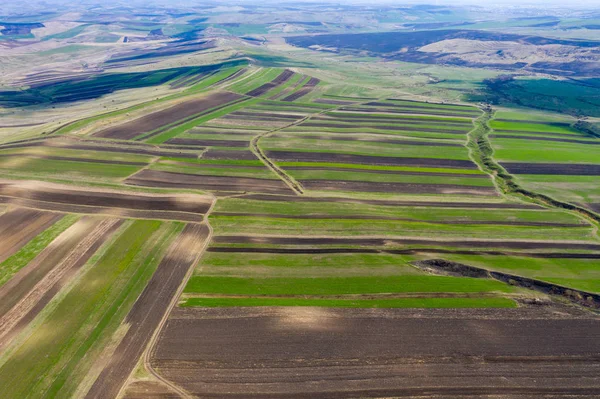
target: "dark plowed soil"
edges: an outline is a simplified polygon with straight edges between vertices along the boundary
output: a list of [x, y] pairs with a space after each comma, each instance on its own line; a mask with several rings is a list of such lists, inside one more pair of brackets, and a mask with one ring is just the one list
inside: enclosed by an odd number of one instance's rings
[[353, 101], [346, 101], [340, 100], [326, 99], [320, 98], [313, 101], [316, 103], [334, 105], [350, 105], [356, 103]]
[[402, 115], [410, 114], [419, 115], [424, 115], [452, 117], [472, 118], [476, 118], [480, 114], [473, 114], [457, 113], [434, 110], [429, 111], [429, 110], [402, 107], [403, 109], [390, 108], [374, 107], [371, 108], [367, 107], [344, 107], [343, 110], [358, 112], [369, 113], [382, 113]]
[[124, 399], [181, 399], [180, 395], [171, 391], [162, 383], [151, 381], [136, 381], [128, 385], [123, 396]]
[[312, 77], [303, 87], [294, 93], [291, 94], [282, 99], [282, 101], [289, 102], [295, 101], [296, 100], [308, 94], [313, 91], [315, 86], [317, 86], [320, 82], [320, 80], [316, 78]]
[[335, 171], [341, 171], [350, 173], [355, 172], [365, 173], [382, 174], [407, 175], [420, 176], [435, 176], [468, 178], [483, 179], [489, 179], [489, 175], [484, 175], [456, 173], [428, 172], [395, 171], [393, 170], [377, 170], [353, 168], [323, 167], [297, 166], [285, 166], [285, 170], [312, 170]]
[[[32, 261], [11, 278], [0, 290], [1, 305], [0, 310], [0, 332], [2, 337], [0, 341], [0, 348], [5, 346], [31, 323], [52, 299], [75, 277], [77, 273], [100, 247], [117, 229], [124, 222], [120, 220], [102, 221], [98, 220], [93, 222], [84, 218], [71, 228], [78, 229], [77, 234], [73, 234], [68, 230], [61, 236], [47, 247]], [[60, 275], [59, 279], [54, 278], [53, 273]]]
[[311, 120], [325, 120], [336, 121], [344, 123], [359, 122], [374, 122], [384, 124], [408, 124], [425, 125], [435, 123], [450, 126], [472, 127], [472, 123], [469, 121], [444, 120], [443, 118], [436, 118], [435, 120], [423, 119], [419, 119], [412, 117], [408, 117], [384, 115], [362, 114], [358, 114], [346, 112], [343, 113], [337, 112], [335, 113], [329, 113], [325, 115], [311, 118]]
[[227, 147], [249, 147], [249, 141], [229, 140], [218, 140], [204, 139], [200, 140], [192, 139], [188, 139], [175, 138], [166, 142], [169, 144], [176, 144], [193, 146], [206, 147], [214, 146]]
[[517, 130], [494, 129], [493, 131], [499, 133], [513, 134], [518, 133], [525, 133], [528, 135], [538, 135], [548, 137], [566, 138], [573, 137], [578, 137], [569, 134], [563, 133], [558, 133], [539, 131], [527, 131], [525, 132]]
[[276, 87], [281, 85], [289, 80], [295, 73], [286, 69], [279, 75], [275, 79], [268, 83], [266, 83], [257, 88], [250, 91], [245, 94], [252, 97], [257, 97], [262, 95]]
[[[401, 145], [421, 146], [432, 147], [440, 146], [449, 147], [463, 147], [463, 144], [442, 142], [422, 141], [412, 140], [390, 139], [372, 137], [366, 138], [362, 137], [326, 135], [299, 135], [294, 137], [305, 139], [332, 140], [335, 141], [353, 141], [362, 142], [385, 143]], [[275, 135], [277, 137], [281, 136]]]
[[466, 128], [461, 130], [457, 129], [426, 128], [411, 126], [400, 126], [377, 124], [368, 124], [364, 123], [359, 125], [348, 123], [329, 123], [313, 122], [309, 120], [308, 122], [303, 122], [300, 126], [312, 127], [335, 128], [349, 128], [353, 129], [360, 128], [365, 128], [383, 130], [404, 131], [427, 132], [439, 133], [458, 134], [464, 134], [471, 129]]
[[451, 184], [434, 184], [394, 183], [385, 183], [361, 181], [327, 180], [300, 180], [301, 184], [307, 189], [311, 190], [371, 192], [400, 193], [447, 194], [494, 196], [498, 195], [494, 187], [480, 187]]
[[559, 249], [600, 251], [600, 244], [586, 243], [551, 242], [527, 241], [497, 241], [475, 240], [458, 240], [440, 241], [425, 239], [367, 238], [341, 238], [299, 237], [276, 237], [254, 236], [217, 236], [213, 238], [214, 243], [233, 244], [262, 244], [285, 245], [303, 245], [307, 246], [322, 245], [349, 245], [372, 246], [383, 246], [387, 244], [406, 245], [420, 245], [457, 247], [470, 248], [491, 248], [524, 249], [536, 250], [541, 249]]
[[24, 245], [44, 230], [63, 217], [64, 214], [23, 208], [18, 208], [0, 215], [0, 262], [2, 262], [19, 250]]
[[240, 95], [228, 92], [217, 92], [206, 97], [198, 99], [189, 100], [177, 105], [168, 108], [101, 131], [94, 134], [97, 137], [130, 140], [144, 133], [150, 132], [164, 125], [168, 125], [211, 109], [242, 98]]
[[476, 255], [499, 256], [515, 256], [546, 259], [600, 259], [600, 254], [596, 253], [532, 253], [497, 251], [486, 251], [456, 250], [433, 248], [404, 249], [392, 250], [383, 250], [364, 248], [280, 248], [248, 247], [211, 247], [208, 252], [233, 253], [250, 253], [273, 254], [336, 254], [359, 253], [386, 253], [400, 255], [411, 255], [428, 253], [443, 254]]
[[600, 321], [592, 316], [559, 315], [548, 309], [479, 310], [343, 309], [308, 308], [215, 309], [188, 308], [174, 310], [161, 335], [151, 363], [164, 376], [200, 398], [360, 398], [381, 397], [432, 398], [470, 398], [491, 395], [506, 398], [548, 398], [547, 393], [555, 398], [578, 397], [594, 398], [600, 396]]
[[421, 109], [421, 113], [430, 114], [435, 114], [456, 117], [477, 117], [482, 113], [475, 110], [471, 111], [459, 111], [446, 109], [442, 108], [426, 107], [422, 107], [411, 105], [400, 104], [383, 102], [372, 102], [364, 104], [365, 106], [380, 107], [389, 107], [399, 109], [407, 109], [403, 112], [412, 113], [418, 113]]
[[115, 398], [137, 363], [168, 308], [189, 269], [193, 266], [209, 235], [209, 230], [206, 225], [194, 224], [188, 224], [179, 237], [172, 243], [153, 276], [124, 321], [131, 326], [119, 344], [111, 358], [98, 377], [85, 398]]
[[393, 166], [397, 165], [408, 166], [432, 167], [471, 169], [476, 169], [476, 165], [472, 162], [468, 160], [457, 160], [429, 158], [414, 158], [404, 157], [374, 156], [347, 154], [320, 152], [312, 152], [278, 151], [266, 151], [269, 158], [280, 161], [299, 162], [323, 162], [344, 163], [374, 165], [382, 165]]
[[209, 209], [212, 202], [210, 198], [197, 196], [155, 195], [131, 194], [86, 190], [77, 190], [44, 186], [35, 187], [31, 185], [24, 186], [10, 182], [0, 182], [0, 195], [4, 196], [62, 204], [72, 204], [76, 206], [93, 206], [105, 208], [121, 208], [138, 210], [186, 212], [203, 214]]
[[515, 135], [495, 135], [493, 134], [488, 136], [493, 139], [509, 139], [532, 140], [543, 141], [572, 143], [590, 145], [600, 145], [600, 141], [583, 140], [560, 138], [555, 138], [535, 136]]
[[520, 174], [549, 175], [575, 175], [596, 176], [600, 176], [600, 164], [593, 164], [555, 163], [536, 163], [514, 162], [501, 162], [501, 164], [509, 173]]
[[226, 176], [210, 176], [167, 172], [152, 170], [144, 170], [125, 180], [126, 184], [153, 187], [190, 188], [192, 189], [218, 191], [252, 192], [282, 194], [291, 193], [291, 189], [280, 180], [232, 177]]
[[225, 83], [234, 79], [242, 75], [247, 72], [248, 68], [243, 68], [227, 77], [216, 82], [211, 85], [212, 86], [221, 85], [219, 84]]
[[409, 201], [379, 200], [368, 200], [334, 197], [319, 197], [297, 196], [263, 195], [261, 194], [249, 194], [241, 197], [247, 199], [265, 201], [300, 202], [324, 202], [347, 203], [356, 203], [385, 206], [399, 206], [422, 207], [462, 208], [473, 209], [540, 209], [542, 208], [536, 205], [528, 204], [492, 203], [453, 202]]
[[233, 150], [235, 151], [221, 150], [209, 149], [202, 155], [202, 159], [217, 160], [221, 159], [228, 160], [258, 160], [255, 154], [251, 151]]

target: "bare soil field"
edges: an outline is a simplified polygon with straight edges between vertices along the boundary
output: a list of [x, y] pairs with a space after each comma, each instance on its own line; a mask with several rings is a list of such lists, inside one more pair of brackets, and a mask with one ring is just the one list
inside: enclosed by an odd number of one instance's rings
[[258, 160], [255, 154], [250, 150], [246, 151], [238, 150], [225, 150], [209, 149], [202, 154], [202, 159], [217, 160], [221, 159], [228, 160]]
[[96, 133], [92, 136], [107, 138], [130, 140], [144, 133], [150, 132], [162, 126], [171, 124], [198, 114], [208, 110], [242, 98], [240, 95], [228, 92], [217, 92], [206, 97], [197, 99], [189, 100], [177, 105], [168, 108], [113, 127], [111, 127]]
[[264, 84], [255, 89], [252, 90], [246, 93], [247, 96], [256, 97], [260, 96], [264, 94], [274, 88], [281, 85], [289, 80], [295, 73], [290, 70], [285, 69], [283, 72], [270, 82]]
[[292, 121], [294, 120], [301, 119], [304, 115], [294, 114], [289, 114], [270, 112], [256, 112], [238, 111], [228, 114], [228, 116], [242, 116], [247, 117], [250, 119], [256, 119], [261, 120], [260, 118], [272, 118], [288, 120]]
[[594, 398], [600, 394], [600, 321], [594, 315], [549, 307], [493, 310], [461, 310], [278, 308], [227, 308], [223, 309], [179, 308], [174, 310], [161, 334], [151, 361], [155, 369], [164, 377], [185, 389], [195, 397], [210, 398], [355, 398], [383, 397], [462, 398], [496, 395], [506, 398]]
[[136, 210], [185, 212], [203, 214], [210, 208], [212, 201], [210, 197], [186, 194], [182, 195], [171, 195], [133, 194], [107, 191], [79, 190], [64, 186], [45, 183], [10, 181], [0, 181], [0, 195], [9, 197], [63, 204], [72, 204], [76, 206], [90, 206], [106, 208], [119, 208]]
[[424, 183], [420, 184], [406, 183], [385, 183], [361, 181], [331, 180], [300, 180], [301, 184], [307, 189], [312, 190], [319, 190], [371, 192], [400, 193], [433, 194], [456, 194], [490, 196], [497, 196], [498, 194], [494, 187], [480, 187], [451, 184], [428, 184]]
[[426, 207], [458, 208], [477, 209], [541, 209], [541, 207], [533, 204], [503, 203], [455, 202], [414, 201], [388, 200], [379, 200], [357, 199], [338, 197], [319, 197], [297, 196], [275, 195], [253, 194], [248, 194], [240, 197], [253, 200], [270, 201], [309, 202], [324, 202], [347, 203], [357, 203], [386, 206], [403, 206]]
[[489, 179], [489, 175], [484, 175], [460, 173], [427, 172], [422, 172], [387, 170], [377, 170], [356, 168], [330, 167], [291, 166], [285, 166], [285, 170], [313, 170], [332, 171], [355, 172], [365, 173], [384, 174], [404, 175], [421, 176], [436, 176], [455, 177], [481, 179]]
[[[407, 140], [397, 139], [388, 139], [373, 137], [364, 138], [364, 137], [341, 136], [329, 135], [303, 135], [298, 137], [305, 139], [331, 140], [336, 141], [355, 141], [362, 142], [385, 143], [401, 145], [423, 146], [430, 147], [462, 147], [462, 144], [456, 143], [452, 143], [428, 141]], [[271, 137], [283, 137], [279, 134], [276, 134]]]
[[37, 235], [64, 216], [64, 214], [23, 208], [17, 208], [0, 215], [0, 262], [4, 261]]
[[[7, 149], [34, 147], [58, 147], [66, 149], [70, 149], [88, 151], [113, 152], [120, 153], [146, 155], [155, 156], [174, 156], [188, 158], [196, 158], [198, 153], [190, 153], [178, 151], [176, 146], [159, 146], [147, 145], [143, 143], [130, 143], [126, 144], [120, 143], [117, 145], [107, 142], [103, 142], [99, 140], [76, 140], [71, 138], [61, 137], [53, 137], [47, 139], [17, 142], [13, 142], [0, 146], [0, 150]], [[197, 151], [200, 149], [193, 149]]]
[[132, 371], [149, 342], [154, 332], [159, 325], [172, 300], [189, 269], [193, 267], [206, 243], [209, 236], [209, 228], [203, 224], [188, 224], [180, 235], [171, 245], [148, 284], [134, 305], [124, 322], [130, 327], [88, 393], [86, 398], [115, 398]]
[[216, 176], [176, 173], [152, 170], [143, 170], [124, 181], [126, 184], [151, 187], [162, 187], [185, 188], [204, 190], [231, 191], [236, 192], [258, 192], [280, 194], [291, 193], [291, 189], [282, 181], [278, 180], [251, 178], [245, 178], [225, 176]]
[[328, 128], [364, 128], [384, 130], [401, 131], [431, 132], [436, 133], [459, 134], [464, 135], [468, 129], [452, 129], [430, 128], [426, 128], [411, 126], [397, 126], [372, 123], [374, 124], [362, 124], [359, 126], [354, 125], [349, 120], [348, 123], [329, 123], [313, 122], [309, 120], [308, 122], [304, 122], [299, 126]]
[[402, 238], [357, 238], [291, 237], [257, 236], [242, 236], [216, 236], [212, 239], [214, 243], [235, 244], [263, 244], [286, 245], [304, 245], [308, 246], [321, 245], [349, 245], [372, 246], [383, 246], [392, 244], [401, 245], [419, 245], [442, 246], [473, 248], [488, 248], [529, 249], [535, 250], [540, 249], [559, 249], [600, 251], [600, 244], [569, 242], [545, 241], [531, 241], [483, 240], [441, 240], [412, 238], [408, 239]]
[[311, 220], [377, 220], [402, 221], [437, 224], [458, 225], [495, 225], [518, 226], [538, 226], [570, 228], [578, 228], [583, 227], [588, 229], [589, 225], [585, 224], [546, 222], [524, 221], [508, 221], [488, 220], [490, 221], [480, 220], [476, 221], [470, 220], [457, 220], [449, 221], [443, 220], [429, 221], [425, 221], [417, 219], [370, 215], [340, 215], [318, 214], [291, 215], [287, 214], [263, 213], [225, 212], [213, 212], [210, 216], [230, 216], [271, 218], [286, 219]]
[[248, 248], [242, 247], [213, 247], [208, 250], [209, 252], [230, 253], [249, 253], [272, 254], [342, 254], [357, 253], [366, 254], [385, 253], [399, 255], [434, 254], [480, 255], [495, 256], [512, 256], [527, 257], [545, 259], [600, 259], [600, 254], [596, 253], [542, 253], [498, 251], [485, 250], [462, 250], [431, 248], [387, 249], [381, 250], [365, 248], [279, 248], [250, 247]]
[[476, 165], [471, 160], [458, 160], [430, 158], [416, 158], [404, 157], [374, 156], [334, 153], [287, 151], [267, 151], [267, 156], [275, 160], [290, 162], [322, 162], [345, 163], [374, 165], [397, 166], [395, 165], [408, 166], [433, 167], [468, 169], [476, 169]]
[[593, 164], [553, 163], [536, 163], [514, 162], [501, 162], [501, 165], [510, 173], [519, 174], [564, 175], [600, 176], [600, 164]]
[[112, 219], [105, 220], [88, 218], [83, 218], [63, 233], [47, 247], [31, 262], [17, 273], [4, 285], [0, 289], [0, 347], [3, 347], [35, 318], [39, 313], [61, 289], [75, 276], [77, 272], [122, 223], [122, 220]]
[[286, 97], [282, 99], [282, 101], [291, 102], [297, 100], [313, 91], [316, 86], [320, 83], [320, 80], [316, 78], [312, 77], [302, 88]]
[[249, 141], [238, 140], [234, 140], [202, 139], [191, 139], [175, 138], [167, 141], [168, 144], [174, 144], [190, 146], [208, 147], [209, 146], [232, 147], [239, 147], [241, 148], [249, 146]]
[[153, 381], [137, 381], [127, 385], [123, 398], [126, 399], [181, 399], [180, 395], [168, 389], [164, 384]]

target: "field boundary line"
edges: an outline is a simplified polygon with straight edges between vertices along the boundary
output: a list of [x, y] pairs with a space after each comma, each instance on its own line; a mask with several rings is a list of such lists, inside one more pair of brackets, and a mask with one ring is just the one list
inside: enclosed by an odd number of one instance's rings
[[547, 195], [528, 190], [520, 186], [515, 180], [514, 176], [507, 172], [493, 157], [494, 151], [488, 136], [492, 130], [488, 123], [494, 116], [495, 111], [490, 107], [481, 107], [485, 114], [474, 121], [476, 127], [467, 134], [468, 138], [467, 146], [472, 159], [478, 166], [481, 170], [490, 175], [499, 193], [505, 196], [522, 196], [532, 202], [547, 208], [560, 210], [571, 213], [576, 213], [580, 218], [584, 219], [591, 225], [594, 238], [599, 239], [598, 235], [598, 231], [600, 223], [600, 215], [594, 212], [579, 206], [567, 202], [561, 201]]
[[[274, 163], [263, 151], [259, 146], [259, 142], [261, 139], [288, 128], [298, 126], [314, 117], [343, 108], [347, 104], [343, 104], [336, 107], [325, 109], [313, 114], [309, 114], [287, 125], [268, 131], [258, 134], [251, 140], [250, 145], [251, 150], [263, 163], [286, 183], [297, 195], [301, 195], [305, 193], [304, 187], [295, 179]], [[359, 105], [372, 101], [370, 100], [359, 103], [354, 104]]]
[[[216, 203], [216, 199], [214, 196], [209, 210], [205, 213], [204, 220], [201, 224], [205, 224], [208, 229], [208, 235], [203, 246], [197, 255], [191, 266], [184, 277], [180, 285], [165, 312], [160, 322], [156, 328], [141, 357], [145, 370], [151, 374], [152, 376], [185, 399], [189, 399], [193, 397], [182, 388], [162, 376], [154, 370], [151, 364], [150, 357], [154, 350], [160, 334], [171, 312], [178, 302], [185, 287], [192, 275], [197, 264], [206, 251], [212, 239], [213, 233], [212, 227], [208, 221], [208, 216], [212, 211]], [[124, 392], [130, 381], [132, 376], [136, 372], [134, 368], [120, 389], [117, 395], [118, 398], [123, 397]]]

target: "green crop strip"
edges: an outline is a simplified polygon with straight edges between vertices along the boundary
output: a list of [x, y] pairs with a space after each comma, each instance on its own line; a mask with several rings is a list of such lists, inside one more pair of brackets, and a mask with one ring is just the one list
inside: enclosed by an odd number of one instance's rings
[[0, 286], [7, 282], [11, 277], [30, 262], [45, 248], [56, 238], [78, 220], [80, 216], [74, 215], [67, 215], [58, 221], [34, 238], [17, 252], [0, 264]]
[[323, 307], [354, 308], [515, 308], [516, 304], [513, 300], [501, 297], [481, 298], [413, 298], [391, 299], [371, 299], [367, 300], [355, 299], [314, 299], [292, 298], [186, 298], [180, 306], [185, 307], [248, 307], [271, 306], [300, 306]]
[[0, 383], [5, 387], [3, 393], [6, 397], [26, 397], [33, 392], [53, 397], [70, 397], [93, 362], [110, 339], [154, 272], [167, 245], [181, 228], [182, 224], [169, 224], [161, 229], [161, 222], [151, 221], [134, 221], [122, 229], [117, 236], [99, 250], [99, 255], [92, 258], [71, 289], [47, 307], [49, 311], [39, 317], [40, 321], [33, 331], [10, 355], [0, 369]]

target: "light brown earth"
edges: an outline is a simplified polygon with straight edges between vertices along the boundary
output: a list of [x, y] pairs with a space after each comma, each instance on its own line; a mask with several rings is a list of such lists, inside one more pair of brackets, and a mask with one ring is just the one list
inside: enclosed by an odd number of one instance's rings
[[199, 398], [431, 398], [463, 398], [484, 397], [520, 399], [546, 398], [597, 398], [600, 394], [600, 320], [594, 316], [565, 308], [540, 307], [512, 309], [422, 309], [233, 308], [178, 308], [174, 310], [161, 334], [151, 361], [154, 368], [164, 377]]
[[94, 134], [97, 137], [130, 140], [144, 133], [148, 133], [162, 126], [168, 125], [182, 120], [242, 98], [240, 95], [228, 92], [218, 92], [205, 97], [186, 101], [172, 107], [159, 111], [150, 114], [117, 126], [111, 127]]
[[107, 208], [121, 208], [130, 210], [176, 212], [186, 212], [200, 214], [207, 212], [213, 202], [211, 197], [192, 194], [175, 194], [161, 195], [138, 193], [127, 193], [110, 190], [90, 189], [80, 189], [70, 186], [48, 183], [29, 181], [0, 180], [0, 195], [16, 199], [31, 200], [60, 204], [73, 204], [77, 206], [83, 206]]
[[270, 179], [247, 178], [224, 176], [216, 176], [176, 173], [145, 169], [124, 181], [128, 184], [133, 185], [152, 187], [184, 188], [204, 190], [209, 190], [241, 192], [256, 192], [280, 194], [292, 193], [287, 185], [280, 180]]

